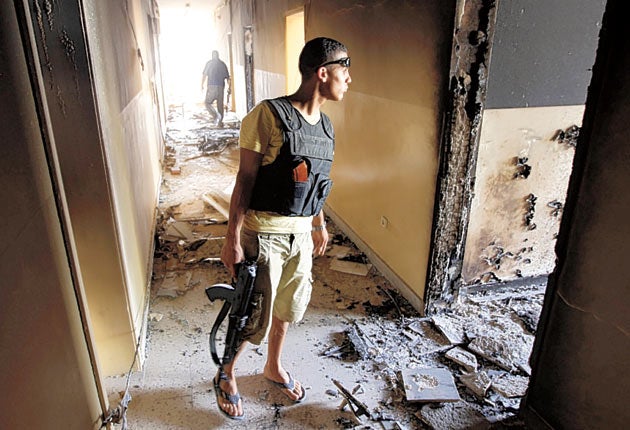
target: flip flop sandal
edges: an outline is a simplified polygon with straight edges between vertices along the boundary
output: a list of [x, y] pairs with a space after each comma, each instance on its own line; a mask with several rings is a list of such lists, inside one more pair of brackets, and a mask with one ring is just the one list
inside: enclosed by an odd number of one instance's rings
[[216, 377], [213, 378], [214, 388], [217, 404], [219, 411], [225, 416], [231, 419], [237, 420], [241, 420], [244, 418], [244, 414], [235, 416], [229, 414], [221, 408], [220, 397], [226, 400], [233, 405], [237, 405], [241, 397], [238, 392], [233, 395], [229, 394], [220, 388], [220, 380], [229, 381], [229, 377], [221, 370], [219, 370], [218, 375], [218, 382]]
[[[289, 379], [288, 383], [277, 382], [267, 378], [268, 381], [282, 389], [286, 389], [292, 392], [295, 388], [295, 381], [291, 375], [291, 374], [287, 372]], [[295, 403], [301, 403], [305, 399], [306, 395], [305, 387], [301, 386], [302, 395], [298, 399], [294, 400], [289, 397], [289, 399]], [[285, 394], [287, 393], [282, 393]]]

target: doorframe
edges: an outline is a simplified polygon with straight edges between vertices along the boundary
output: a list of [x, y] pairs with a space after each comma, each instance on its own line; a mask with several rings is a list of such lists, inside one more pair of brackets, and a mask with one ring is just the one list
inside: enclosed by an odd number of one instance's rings
[[55, 203], [59, 217], [60, 229], [62, 233], [71, 277], [81, 323], [92, 370], [93, 380], [102, 414], [101, 419], [105, 418], [109, 413], [109, 403], [102, 377], [103, 373], [98, 359], [97, 348], [78, 256], [75, 238], [70, 217], [69, 205], [63, 181], [54, 134], [54, 122], [51, 117], [50, 104], [47, 98], [46, 83], [43, 71], [45, 67], [40, 60], [39, 50], [32, 20], [34, 16], [31, 9], [29, 0], [15, 1], [16, 14], [18, 18], [24, 51], [33, 93], [34, 103], [39, 121], [39, 126], [50, 171], [51, 182], [55, 196]]
[[[425, 314], [431, 315], [449, 307], [456, 299], [462, 285], [461, 276], [466, 238], [473, 196], [479, 141], [487, 87], [487, 79], [496, 22], [496, 0], [457, 0], [449, 76], [449, 87], [446, 98], [442, 130], [431, 242], [431, 248], [424, 294]], [[470, 37], [471, 33], [479, 36], [473, 41]]]
[[[285, 74], [286, 78], [285, 83], [285, 93], [289, 94], [295, 91], [300, 84], [301, 78], [298, 67], [300, 51], [305, 43], [305, 11], [303, 6], [289, 11], [285, 13]], [[299, 30], [301, 30], [301, 34], [299, 38], [293, 37]]]

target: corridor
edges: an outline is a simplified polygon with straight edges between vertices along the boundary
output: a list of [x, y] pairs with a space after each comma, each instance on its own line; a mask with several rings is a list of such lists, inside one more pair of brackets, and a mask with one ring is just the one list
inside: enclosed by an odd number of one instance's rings
[[[544, 286], [529, 286], [492, 298], [472, 295], [447, 314], [425, 319], [389, 285], [366, 257], [332, 222], [328, 224], [331, 242], [326, 256], [315, 259], [313, 296], [305, 318], [289, 330], [284, 358], [285, 367], [306, 387], [306, 401], [293, 406], [280, 391], [262, 377], [267, 345], [250, 346], [239, 362], [239, 388], [244, 400], [246, 423], [226, 419], [218, 412], [211, 380], [217, 370], [209, 354], [208, 335], [222, 303], [210, 303], [203, 290], [210, 285], [229, 282], [227, 273], [219, 259], [222, 239], [226, 229], [225, 213], [238, 162], [238, 120], [228, 114], [225, 129], [209, 128], [207, 115], [202, 106], [170, 106], [167, 134], [167, 155], [163, 170], [153, 275], [149, 308], [146, 359], [142, 370], [105, 379], [111, 407], [120, 403], [127, 387], [131, 398], [126, 415], [129, 430], [235, 428], [286, 429], [370, 428], [379, 429], [452, 428], [518, 428], [517, 409], [528, 383], [528, 359], [543, 298]], [[366, 406], [368, 411], [340, 409], [343, 399], [334, 381], [338, 382]], [[440, 368], [452, 376], [444, 380], [438, 378]], [[223, 326], [218, 341], [226, 334]]]

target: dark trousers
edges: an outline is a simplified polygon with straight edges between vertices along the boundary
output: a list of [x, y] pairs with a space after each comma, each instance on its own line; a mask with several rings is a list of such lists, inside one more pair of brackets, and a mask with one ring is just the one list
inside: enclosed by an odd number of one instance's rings
[[[210, 114], [215, 120], [217, 124], [221, 124], [222, 122], [224, 110], [224, 85], [208, 85], [206, 93], [205, 104], [206, 108]], [[216, 100], [217, 107], [215, 108], [212, 103]]]

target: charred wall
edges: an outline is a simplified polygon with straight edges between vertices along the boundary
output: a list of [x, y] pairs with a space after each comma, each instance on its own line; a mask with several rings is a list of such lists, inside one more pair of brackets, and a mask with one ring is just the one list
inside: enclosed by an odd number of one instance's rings
[[25, 1], [25, 14], [31, 22], [34, 76], [37, 80], [38, 96], [45, 114], [41, 127], [47, 136], [51, 155], [58, 163], [61, 192], [66, 200], [63, 207], [70, 219], [69, 247], [74, 248], [90, 314], [91, 333], [98, 347], [98, 355], [106, 375], [126, 371], [132, 362], [142, 327], [152, 254], [152, 237], [159, 182], [161, 139], [159, 125], [157, 92], [151, 83], [155, 70], [154, 50], [149, 46], [148, 16], [152, 14], [152, 2], [146, 0], [105, 2], [75, 1], [61, 3], [45, 0]]
[[461, 284], [470, 286], [499, 283], [546, 276], [553, 270], [555, 262], [554, 246], [566, 197], [566, 190], [572, 167], [575, 142], [581, 123], [584, 102], [591, 72], [604, 1], [573, 0], [559, 4], [551, 1], [520, 1], [498, 2], [496, 31], [492, 51], [492, 62], [488, 75], [487, 96], [480, 135], [474, 183], [474, 197], [471, 205], [461, 277]]

